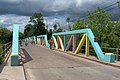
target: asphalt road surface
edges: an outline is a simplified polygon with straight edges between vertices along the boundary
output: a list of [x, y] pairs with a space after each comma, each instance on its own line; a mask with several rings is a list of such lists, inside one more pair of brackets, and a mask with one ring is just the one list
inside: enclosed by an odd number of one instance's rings
[[23, 50], [25, 53], [26, 59], [24, 65], [28, 80], [120, 80], [120, 69], [109, 66], [108, 66], [98, 63], [84, 59], [67, 54], [53, 50], [51, 50], [48, 48], [47, 48], [40, 46], [32, 45], [28, 45], [28, 47], [24, 47], [25, 50]]

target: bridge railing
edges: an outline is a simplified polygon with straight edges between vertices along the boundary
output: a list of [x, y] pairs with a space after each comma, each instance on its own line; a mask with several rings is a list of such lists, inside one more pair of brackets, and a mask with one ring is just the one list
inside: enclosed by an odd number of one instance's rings
[[[59, 49], [60, 48], [64, 51], [68, 51], [72, 45], [72, 49], [74, 54], [78, 54], [80, 50], [81, 50], [83, 45], [86, 44], [85, 49], [85, 56], [88, 57], [89, 55], [89, 45], [91, 44], [95, 52], [95, 53], [97, 56], [99, 60], [107, 62], [114, 62], [115, 58], [115, 55], [112, 53], [106, 53], [104, 54], [102, 50], [97, 41], [95, 41], [95, 37], [92, 31], [90, 30], [92, 29], [86, 28], [88, 29], [84, 29], [69, 31], [65, 32], [53, 33], [52, 36], [53, 40], [55, 44], [56, 49]], [[83, 34], [83, 35], [78, 45], [76, 47], [76, 34]], [[65, 36], [70, 35], [71, 35], [71, 39], [70, 37], [69, 41], [67, 45], [67, 39], [66, 41], [67, 37]]]
[[115, 59], [116, 61], [120, 61], [120, 49], [118, 48], [114, 48], [102, 47], [103, 51], [103, 52], [107, 53], [111, 53], [110, 52], [115, 54], [116, 55]]
[[10, 54], [10, 52], [9, 52], [12, 45], [12, 42], [8, 42], [8, 43], [0, 45], [1, 52], [0, 53], [0, 64], [2, 64], [7, 61]]
[[48, 40], [47, 39], [47, 35], [40, 35], [38, 36], [37, 37], [37, 44], [44, 45], [48, 47], [50, 46]]
[[[115, 59], [116, 61], [120, 61], [120, 49], [118, 48], [113, 48], [105, 47], [101, 47], [103, 51], [103, 53], [114, 53], [115, 55]], [[95, 53], [91, 45], [90, 46], [89, 45], [90, 49], [89, 51], [91, 55], [96, 56], [94, 53]], [[83, 48], [82, 48], [80, 53], [84, 54], [85, 52], [85, 45], [83, 45]]]
[[[109, 62], [114, 62], [115, 60], [115, 54], [112, 53], [114, 52], [104, 53], [101, 48], [101, 47], [95, 39], [95, 37], [91, 29], [89, 28], [85, 28], [87, 29], [82, 29], [70, 31], [64, 32], [54, 33], [53, 32], [52, 37], [54, 44], [55, 48], [58, 49], [62, 49], [62, 51], [69, 51], [69, 48], [70, 50], [72, 46], [72, 50], [74, 54], [78, 54], [81, 50], [84, 44], [85, 44], [85, 56], [88, 57], [89, 55], [90, 47], [90, 43], [98, 59], [102, 61]], [[80, 39], [78, 44], [76, 44], [76, 38], [77, 34], [81, 34], [82, 36], [82, 38]], [[48, 44], [48, 42], [46, 38], [45, 36], [42, 41], [42, 42], [46, 42], [44, 41], [46, 40]], [[68, 39], [67, 36], [70, 35], [72, 36]], [[43, 35], [41, 35], [38, 37], [43, 37]], [[41, 42], [41, 41], [39, 38], [39, 42]], [[69, 40], [68, 42], [66, 41]]]

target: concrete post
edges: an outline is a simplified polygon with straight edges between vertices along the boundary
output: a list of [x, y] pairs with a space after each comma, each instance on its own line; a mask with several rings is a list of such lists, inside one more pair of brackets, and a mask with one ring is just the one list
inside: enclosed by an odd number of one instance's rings
[[18, 66], [19, 64], [18, 56], [19, 50], [19, 46], [18, 48], [19, 42], [19, 25], [15, 24], [13, 26], [13, 33], [12, 46], [12, 50], [11, 61], [11, 65], [14, 66]]

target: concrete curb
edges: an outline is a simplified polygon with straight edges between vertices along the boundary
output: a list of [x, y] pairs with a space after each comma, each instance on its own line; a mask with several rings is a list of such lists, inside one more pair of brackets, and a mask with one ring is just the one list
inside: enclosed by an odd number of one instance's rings
[[70, 55], [71, 55], [82, 58], [92, 61], [100, 63], [106, 65], [118, 68], [120, 69], [120, 65], [118, 65], [114, 63], [109, 63], [102, 61], [94, 59], [88, 57], [82, 56], [81, 55], [68, 52], [66, 52], [61, 50], [53, 49], [57, 51], [58, 51], [69, 54]]
[[[61, 52], [66, 53], [70, 55], [78, 57], [92, 61], [106, 65], [118, 68], [120, 69], [120, 65], [116, 64], [115, 63], [117, 62], [113, 63], [109, 63], [95, 59], [89, 57], [81, 56], [81, 55], [68, 52], [63, 51], [59, 49], [55, 49], [55, 47], [53, 50]], [[41, 46], [41, 47], [49, 49], [45, 46]]]
[[[26, 67], [25, 69], [25, 64], [23, 62], [23, 66], [22, 64], [24, 73], [25, 79], [26, 80], [30, 80], [30, 77], [28, 73], [27, 72]], [[27, 52], [27, 50], [23, 48], [21, 48], [22, 53], [25, 54], [24, 50], [25, 51]]]

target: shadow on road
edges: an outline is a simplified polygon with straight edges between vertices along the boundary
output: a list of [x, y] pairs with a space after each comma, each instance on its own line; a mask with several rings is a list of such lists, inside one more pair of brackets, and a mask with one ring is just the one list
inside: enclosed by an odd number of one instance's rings
[[32, 59], [32, 58], [24, 48], [22, 48], [25, 58], [24, 63], [26, 63], [34, 59]]

